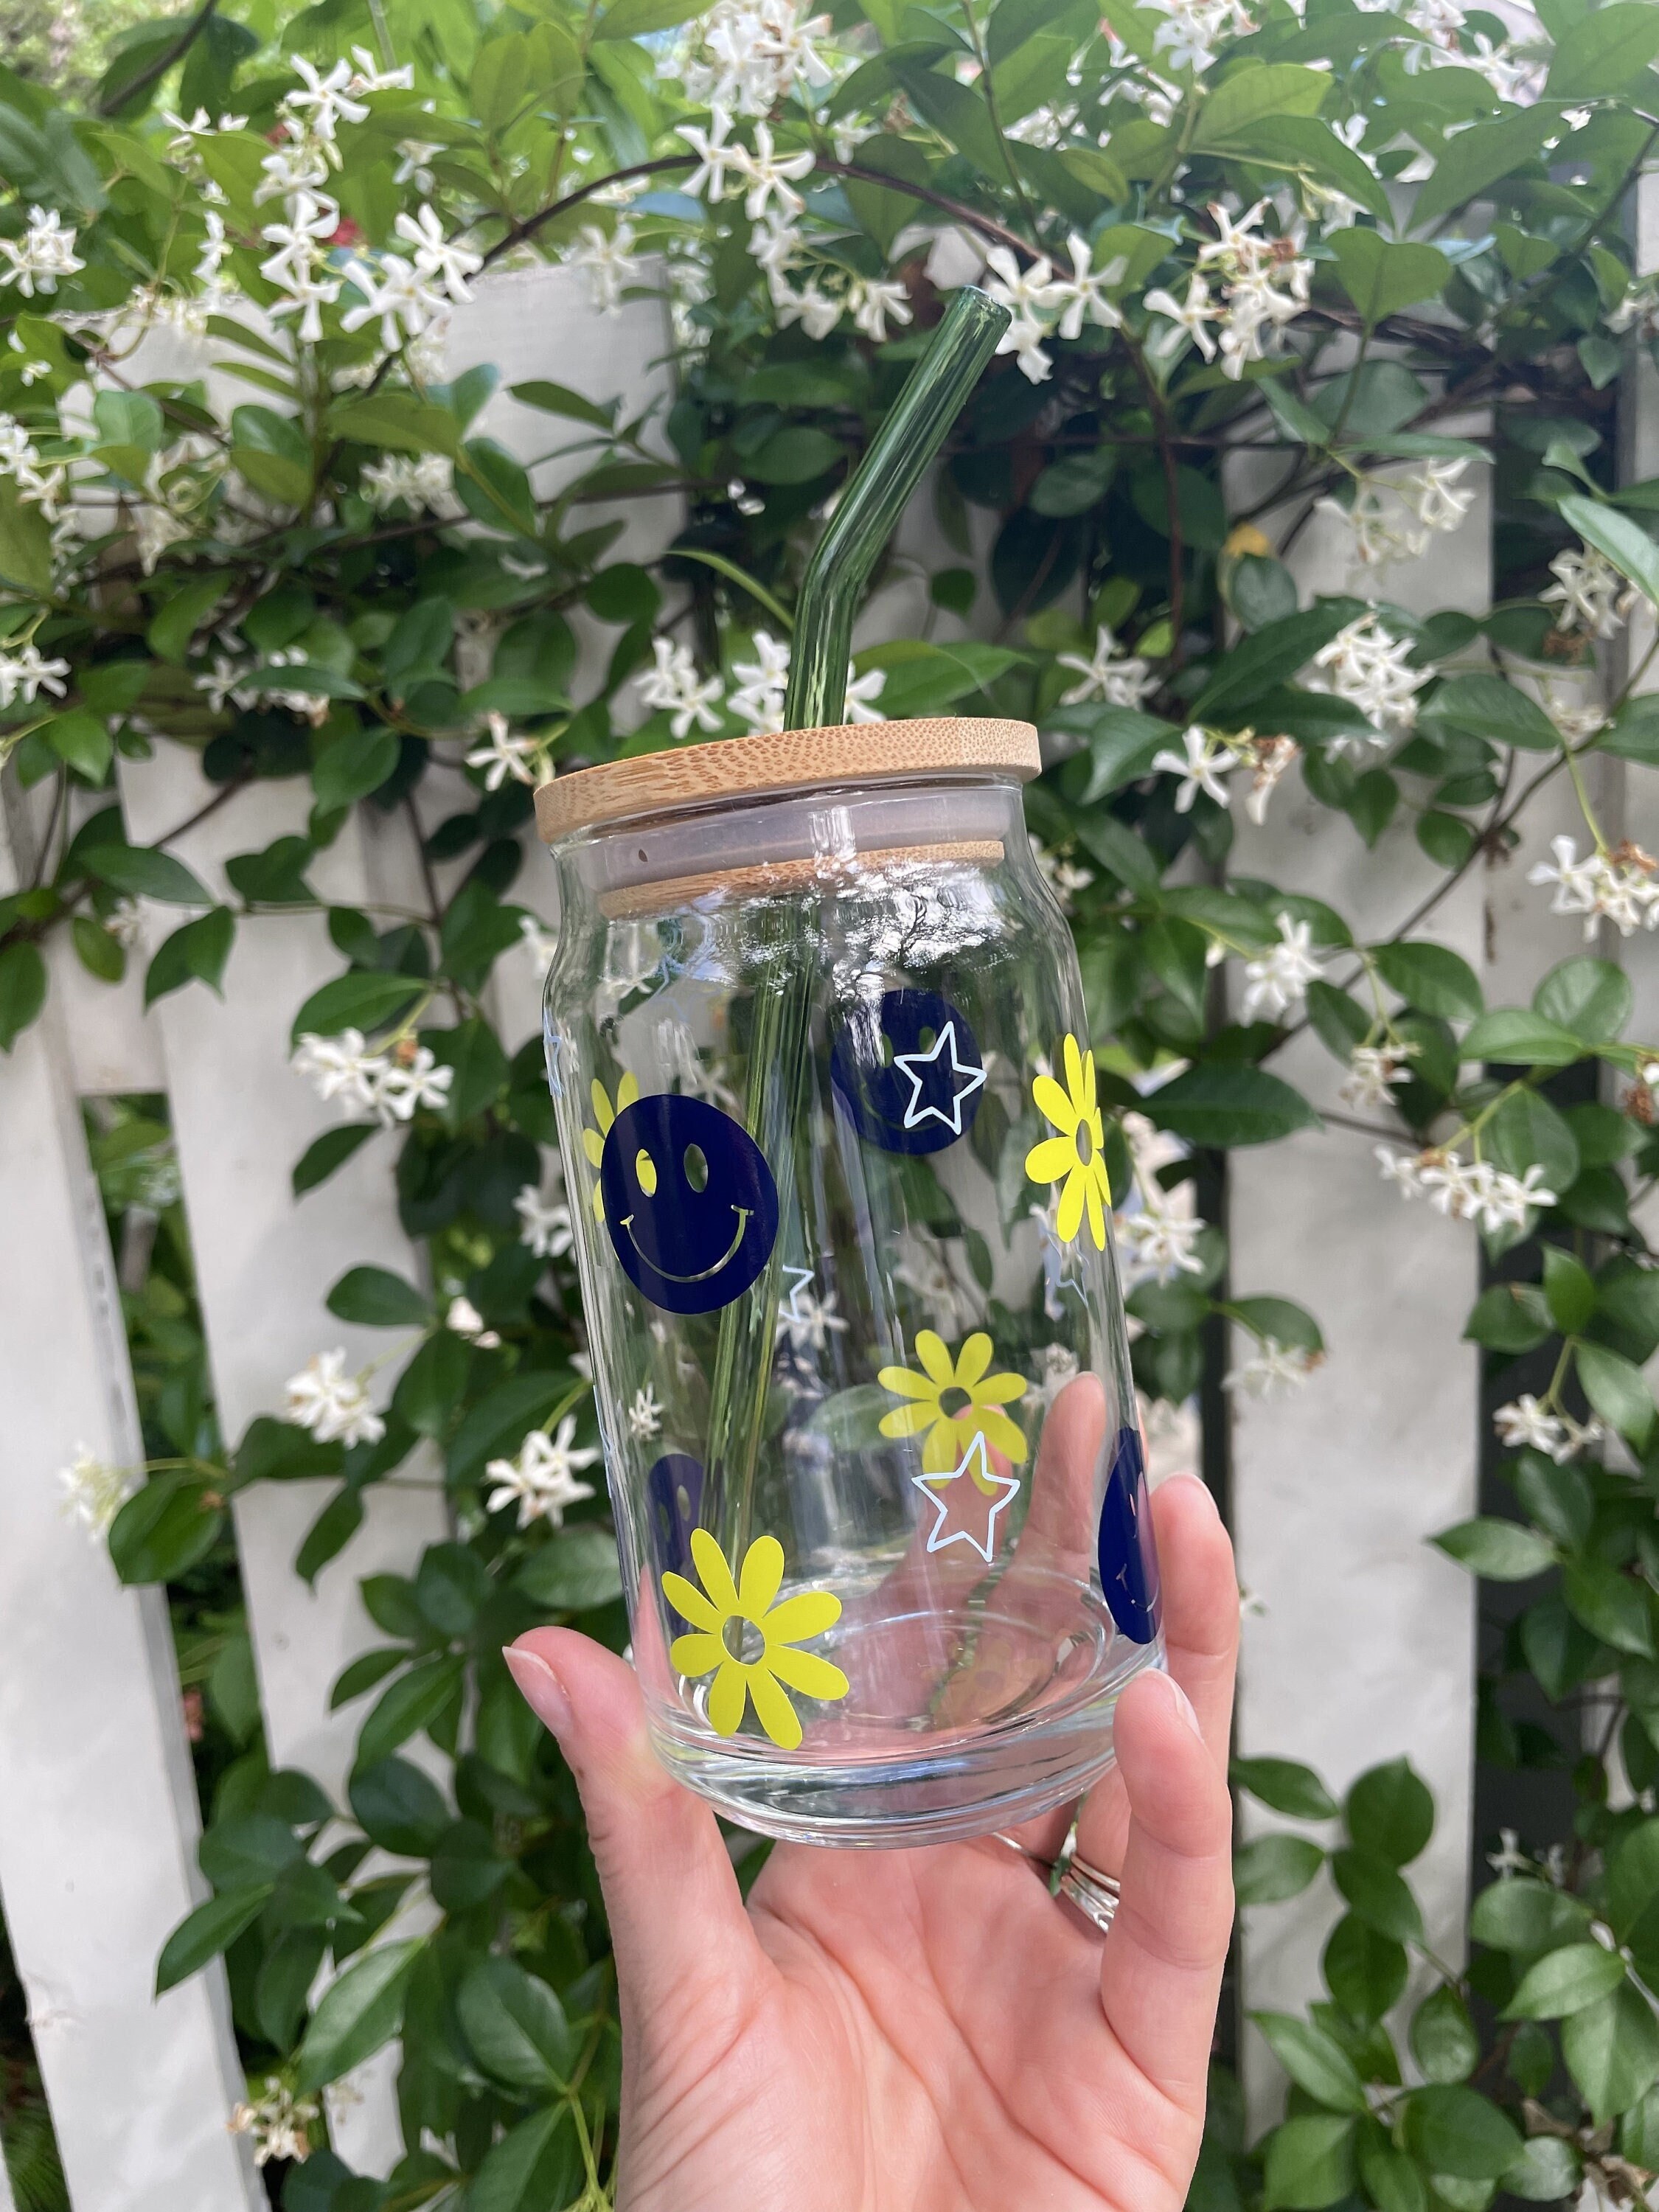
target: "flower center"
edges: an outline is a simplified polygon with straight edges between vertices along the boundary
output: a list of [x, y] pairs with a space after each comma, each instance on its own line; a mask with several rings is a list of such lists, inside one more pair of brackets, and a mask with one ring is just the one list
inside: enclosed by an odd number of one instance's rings
[[1088, 1122], [1080, 1121], [1074, 1133], [1074, 1146], [1079, 1164], [1087, 1167], [1094, 1149], [1092, 1133]]
[[968, 1411], [973, 1401], [971, 1395], [967, 1389], [956, 1386], [948, 1386], [939, 1393], [939, 1402], [941, 1413], [947, 1419], [955, 1419]]
[[726, 1650], [732, 1657], [744, 1665], [752, 1665], [759, 1660], [765, 1650], [765, 1639], [759, 1628], [744, 1616], [734, 1614], [727, 1617], [722, 1625], [721, 1636]]

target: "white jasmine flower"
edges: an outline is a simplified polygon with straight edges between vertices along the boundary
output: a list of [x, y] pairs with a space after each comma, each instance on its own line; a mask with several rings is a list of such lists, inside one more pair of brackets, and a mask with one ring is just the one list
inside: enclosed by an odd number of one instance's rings
[[486, 1328], [482, 1316], [471, 1301], [461, 1294], [451, 1298], [445, 1317], [445, 1328], [482, 1349], [498, 1348], [501, 1341], [499, 1334]]
[[887, 319], [900, 325], [909, 324], [914, 317], [905, 285], [896, 280], [856, 279], [848, 289], [846, 304], [852, 313], [855, 326], [873, 343], [881, 343], [887, 337]]
[[763, 121], [756, 125], [754, 153], [738, 149], [737, 171], [750, 185], [744, 209], [750, 222], [757, 222], [766, 215], [772, 198], [775, 197], [781, 216], [799, 215], [805, 204], [793, 184], [811, 173], [815, 159], [810, 149], [784, 157], [775, 150], [770, 126]]
[[855, 676], [849, 663], [844, 710], [848, 724], [860, 725], [879, 722], [884, 719], [875, 705], [884, 691], [886, 680], [885, 672], [878, 668], [871, 670], [861, 676]]
[[1118, 644], [1109, 626], [1098, 625], [1093, 653], [1086, 659], [1076, 653], [1058, 654], [1056, 665], [1079, 672], [1083, 680], [1061, 695], [1060, 704], [1068, 706], [1099, 700], [1110, 706], [1139, 709], [1146, 696], [1157, 689], [1159, 680], [1144, 658], [1127, 655]]
[[1194, 273], [1190, 279], [1185, 301], [1177, 301], [1168, 289], [1160, 288], [1146, 292], [1144, 303], [1148, 313], [1165, 319], [1172, 327], [1170, 334], [1157, 349], [1162, 353], [1172, 352], [1182, 331], [1197, 345], [1206, 363], [1215, 358], [1217, 344], [1209, 334], [1209, 325], [1223, 320], [1222, 312], [1212, 304], [1209, 289], [1203, 277]]
[[766, 630], [757, 630], [753, 635], [754, 660], [733, 663], [732, 673], [739, 684], [727, 702], [732, 710], [757, 731], [781, 732], [791, 654], [789, 643], [774, 640]]
[[728, 174], [743, 175], [747, 155], [742, 146], [727, 143], [731, 118], [718, 106], [712, 112], [708, 130], [690, 125], [680, 125], [678, 134], [698, 157], [696, 167], [685, 182], [684, 189], [691, 197], [706, 197], [711, 205], [724, 197]]
[[102, 1462], [83, 1444], [77, 1444], [72, 1462], [58, 1472], [58, 1480], [64, 1492], [62, 1510], [78, 1522], [89, 1535], [96, 1540], [106, 1536], [118, 1513], [137, 1486], [132, 1472]]
[[610, 234], [596, 225], [584, 226], [578, 234], [578, 244], [566, 257], [568, 264], [586, 272], [590, 298], [596, 310], [607, 315], [621, 312], [623, 286], [637, 279], [639, 270], [631, 252], [637, 234], [632, 224], [620, 221]]
[[380, 1080], [388, 1065], [383, 1055], [367, 1050], [363, 1033], [356, 1029], [348, 1029], [333, 1036], [302, 1034], [291, 1063], [295, 1072], [311, 1080], [322, 1100], [338, 1099], [345, 1109], [374, 1109], [379, 1098]]
[[786, 287], [774, 286], [773, 295], [779, 329], [786, 329], [799, 320], [809, 337], [821, 343], [839, 323], [843, 309], [843, 302], [826, 294], [816, 282], [809, 282], [799, 294], [788, 294]]
[[431, 1048], [421, 1045], [411, 1050], [406, 1042], [386, 1065], [379, 1079], [376, 1107], [385, 1124], [410, 1121], [417, 1107], [436, 1111], [446, 1104], [455, 1072], [452, 1066], [438, 1065]]
[[349, 333], [377, 319], [380, 325], [380, 344], [389, 352], [421, 336], [443, 307], [443, 295], [411, 262], [394, 254], [386, 254], [374, 265], [356, 258], [346, 264], [345, 275], [362, 295], [361, 303], [346, 310], [341, 316], [341, 327]]
[[1263, 824], [1273, 792], [1299, 751], [1295, 741], [1285, 736], [1259, 738], [1249, 738], [1247, 757], [1253, 772], [1249, 788], [1245, 799], [1245, 811], [1249, 818], [1258, 826]]
[[144, 924], [143, 911], [137, 901], [131, 896], [122, 896], [117, 900], [109, 915], [105, 917], [102, 925], [107, 933], [125, 950], [131, 950], [143, 941]]
[[[1429, 679], [1433, 671], [1412, 669], [1406, 665], [1412, 648], [1411, 640], [1394, 638], [1372, 611], [1348, 624], [1315, 656], [1315, 665], [1327, 673], [1328, 692], [1358, 707], [1383, 732], [1406, 733], [1415, 725], [1416, 694]], [[1334, 738], [1328, 750], [1335, 756], [1352, 746], [1385, 742], [1384, 734], [1362, 739]]]
[[1392, 1087], [1410, 1079], [1407, 1061], [1421, 1049], [1416, 1043], [1401, 1042], [1377, 1047], [1362, 1045], [1354, 1048], [1349, 1057], [1349, 1073], [1338, 1091], [1341, 1101], [1358, 1109], [1376, 1109], [1393, 1105]]
[[836, 1296], [832, 1290], [818, 1299], [806, 1285], [799, 1284], [778, 1315], [776, 1330], [779, 1339], [787, 1336], [792, 1350], [799, 1353], [809, 1350], [822, 1352], [826, 1349], [830, 1334], [846, 1332], [848, 1323], [836, 1313]]
[[1638, 597], [1619, 570], [1595, 549], [1586, 546], [1577, 551], [1564, 550], [1548, 564], [1558, 582], [1540, 594], [1541, 603], [1560, 605], [1555, 625], [1563, 632], [1570, 633], [1581, 627], [1594, 637], [1607, 641], [1618, 634]]
[[1287, 914], [1278, 917], [1281, 944], [1245, 964], [1246, 988], [1242, 1003], [1242, 1018], [1248, 1023], [1262, 1012], [1277, 1020], [1304, 1002], [1306, 983], [1322, 974], [1322, 959], [1310, 949], [1311, 926], [1307, 921], [1293, 921]]
[[1518, 1832], [1512, 1828], [1500, 1828], [1500, 1850], [1487, 1856], [1487, 1863], [1501, 1881], [1519, 1875], [1533, 1875], [1536, 1871], [1536, 1863], [1532, 1856], [1519, 1849]]
[[1071, 912], [1076, 893], [1086, 888], [1095, 881], [1094, 872], [1070, 862], [1060, 854], [1047, 848], [1033, 836], [1030, 841], [1033, 859], [1040, 874], [1048, 884], [1063, 912]]
[[27, 704], [34, 704], [39, 692], [43, 690], [61, 699], [66, 692], [66, 680], [71, 673], [70, 664], [63, 658], [45, 659], [32, 641], [14, 651], [0, 647], [0, 707], [9, 707], [18, 700]]
[[635, 1391], [633, 1401], [627, 1410], [627, 1420], [630, 1434], [637, 1440], [649, 1440], [658, 1436], [661, 1429], [662, 1407], [656, 1398], [653, 1388], [648, 1386]]
[[498, 791], [508, 777], [531, 787], [544, 778], [545, 749], [537, 739], [525, 733], [511, 733], [507, 716], [493, 709], [486, 715], [489, 741], [465, 754], [466, 766], [484, 769], [486, 790]]
[[573, 1231], [568, 1206], [556, 1200], [544, 1200], [535, 1186], [527, 1184], [517, 1193], [514, 1203], [521, 1222], [520, 1242], [530, 1248], [538, 1258], [559, 1257], [572, 1248]]
[[0, 254], [6, 265], [0, 268], [0, 285], [15, 284], [25, 298], [55, 292], [58, 277], [76, 273], [86, 265], [74, 253], [77, 231], [63, 228], [58, 211], [35, 204], [28, 210], [28, 223], [22, 240], [0, 239]]
[[440, 453], [416, 456], [386, 454], [362, 467], [359, 481], [360, 490], [375, 511], [382, 513], [401, 501], [416, 514], [427, 509], [443, 513], [453, 509], [453, 464], [449, 457]]
[[1593, 851], [1581, 862], [1577, 858], [1575, 839], [1563, 836], [1552, 840], [1553, 862], [1539, 862], [1528, 872], [1528, 882], [1534, 885], [1554, 884], [1550, 910], [1557, 915], [1583, 915], [1585, 940], [1593, 940], [1600, 918], [1607, 916], [1626, 939], [1639, 927], [1659, 927], [1659, 861], [1628, 841], [1609, 853]]
[[1194, 1215], [1177, 1212], [1167, 1206], [1146, 1201], [1133, 1213], [1118, 1214], [1115, 1218], [1115, 1234], [1136, 1269], [1161, 1281], [1172, 1281], [1181, 1273], [1202, 1273], [1204, 1265], [1194, 1249], [1206, 1224]]
[[319, 2118], [320, 2109], [315, 2100], [297, 2099], [279, 2076], [268, 2076], [257, 2100], [239, 2102], [228, 2124], [230, 2131], [252, 2136], [255, 2166], [260, 2167], [275, 2160], [303, 2163], [311, 2154], [309, 2126]]
[[385, 1422], [372, 1407], [365, 1377], [345, 1372], [346, 1354], [343, 1347], [315, 1355], [304, 1370], [289, 1378], [286, 1385], [286, 1419], [314, 1435], [319, 1442], [339, 1441], [349, 1447], [361, 1443], [378, 1443], [385, 1434]]
[[1470, 464], [1466, 458], [1431, 459], [1401, 482], [1397, 489], [1425, 527], [1433, 532], [1455, 532], [1476, 500], [1474, 489], [1458, 489], [1459, 482]]
[[1321, 1360], [1319, 1356], [1299, 1346], [1285, 1346], [1273, 1338], [1266, 1338], [1245, 1361], [1225, 1375], [1222, 1388], [1266, 1400], [1300, 1390]]
[[339, 121], [362, 122], [370, 112], [364, 101], [349, 97], [354, 72], [344, 60], [337, 60], [325, 77], [307, 58], [296, 55], [290, 57], [293, 67], [304, 82], [304, 89], [289, 92], [278, 104], [283, 112], [302, 120], [308, 135], [316, 140], [332, 143]]
[[1227, 790], [1220, 777], [1235, 765], [1227, 748], [1195, 725], [1182, 733], [1183, 756], [1165, 748], [1153, 757], [1152, 769], [1173, 774], [1181, 778], [1175, 803], [1178, 812], [1189, 812], [1200, 789], [1218, 805], [1226, 805]]
[[429, 204], [422, 205], [415, 216], [399, 211], [394, 224], [395, 234], [413, 248], [413, 264], [422, 278], [440, 288], [453, 304], [465, 305], [473, 299], [465, 280], [483, 269], [483, 256], [474, 249], [446, 236], [435, 210]]
[[1126, 256], [1115, 256], [1097, 271], [1092, 265], [1092, 248], [1087, 240], [1074, 231], [1067, 241], [1073, 274], [1055, 279], [1049, 289], [1049, 303], [1062, 309], [1058, 328], [1060, 337], [1072, 341], [1079, 337], [1085, 319], [1106, 329], [1121, 327], [1122, 316], [1107, 295], [1108, 289], [1121, 283], [1128, 266]]
[[653, 642], [654, 668], [634, 679], [641, 700], [650, 708], [671, 711], [671, 731], [678, 740], [687, 737], [694, 722], [704, 731], [714, 732], [720, 726], [718, 708], [724, 690], [718, 677], [700, 682], [690, 647], [659, 636]]
[[1559, 1463], [1569, 1456], [1571, 1448], [1562, 1421], [1545, 1408], [1530, 1392], [1495, 1409], [1493, 1425], [1500, 1442], [1510, 1449], [1528, 1448], [1542, 1452]]
[[562, 1526], [565, 1508], [594, 1496], [592, 1486], [575, 1480], [579, 1471], [592, 1465], [599, 1457], [598, 1448], [574, 1448], [577, 1416], [568, 1413], [561, 1420], [555, 1437], [538, 1429], [526, 1435], [517, 1460], [502, 1458], [488, 1462], [484, 1478], [497, 1486], [485, 1502], [491, 1514], [513, 1503], [518, 1506], [517, 1526], [522, 1529], [538, 1519], [546, 1519], [554, 1528]]

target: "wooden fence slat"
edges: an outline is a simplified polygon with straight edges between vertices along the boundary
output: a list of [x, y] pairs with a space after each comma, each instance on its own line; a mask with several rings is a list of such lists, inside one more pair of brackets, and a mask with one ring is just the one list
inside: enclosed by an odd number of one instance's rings
[[[1338, 1794], [1360, 1771], [1407, 1754], [1436, 1795], [1436, 1837], [1411, 1869], [1433, 1946], [1444, 1958], [1462, 1957], [1468, 1893], [1475, 1656], [1474, 1582], [1425, 1540], [1474, 1510], [1479, 1462], [1477, 1353], [1458, 1341], [1479, 1281], [1476, 1233], [1401, 1197], [1381, 1180], [1371, 1138], [1332, 1125], [1236, 1158], [1229, 1195], [1232, 1294], [1284, 1293], [1310, 1306], [1324, 1328], [1329, 1358], [1298, 1393], [1271, 1400], [1231, 1397], [1233, 1513], [1241, 1583], [1248, 1595], [1238, 1714], [1240, 1752], [1292, 1757], [1315, 1767]], [[1232, 870], [1324, 898], [1363, 934], [1390, 935], [1443, 876], [1418, 848], [1409, 819], [1394, 823], [1369, 854], [1347, 823], [1308, 799], [1295, 772], [1276, 793], [1263, 829], [1239, 822]], [[1299, 2010], [1320, 1988], [1319, 1956], [1341, 1902], [1323, 1875], [1303, 1899], [1244, 1916], [1243, 1974], [1249, 2008]], [[1490, 512], [1486, 483], [1461, 531], [1368, 588], [1411, 608], [1484, 610], [1490, 601]], [[1290, 556], [1304, 592], [1347, 589], [1345, 526], [1319, 515]], [[1482, 884], [1472, 873], [1417, 933], [1456, 950], [1479, 970], [1483, 961]], [[1310, 1033], [1289, 1047], [1276, 1065], [1320, 1107], [1337, 1109], [1341, 1069]], [[1277, 2118], [1284, 2077], [1254, 2028], [1243, 2043], [1245, 2082], [1255, 2124]], [[1245, 1807], [1246, 1832], [1285, 1824]], [[1234, 1359], [1247, 1358], [1254, 1340], [1235, 1331]]]
[[52, 1006], [0, 1063], [0, 1402], [7, 1407], [7, 1461], [0, 1488], [0, 1615], [7, 1624], [7, 1663], [0, 1676], [0, 1890], [75, 2212], [179, 2212], [180, 2206], [252, 2209], [262, 2203], [244, 2143], [226, 2128], [240, 2083], [222, 1972], [217, 1966], [156, 2001], [152, 1995], [155, 1960], [165, 1937], [206, 1891], [192, 1865], [198, 1822], [165, 1601], [161, 1591], [123, 1589], [102, 1546], [64, 1515], [58, 1473], [82, 1442], [106, 1462], [132, 1465], [143, 1453], [110, 1255], [72, 1087], [59, 1008]]

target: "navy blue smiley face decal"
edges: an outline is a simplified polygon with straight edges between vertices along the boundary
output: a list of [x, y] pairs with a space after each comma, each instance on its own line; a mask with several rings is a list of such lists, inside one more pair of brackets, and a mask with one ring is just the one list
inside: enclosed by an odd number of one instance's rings
[[831, 1048], [831, 1077], [836, 1093], [861, 1138], [889, 1152], [921, 1156], [941, 1151], [965, 1136], [977, 1112], [987, 1079], [981, 1054], [966, 1017], [951, 1002], [934, 992], [905, 987], [885, 993], [877, 1005], [860, 1005], [848, 1014]]
[[710, 1312], [729, 1304], [753, 1285], [765, 1267], [778, 1233], [780, 1207], [775, 1182], [758, 1147], [738, 1123], [704, 1100], [665, 1092], [641, 1097], [617, 1115], [605, 1138], [599, 1171], [605, 1222], [618, 1259], [633, 1285], [654, 1305], [681, 1315]]

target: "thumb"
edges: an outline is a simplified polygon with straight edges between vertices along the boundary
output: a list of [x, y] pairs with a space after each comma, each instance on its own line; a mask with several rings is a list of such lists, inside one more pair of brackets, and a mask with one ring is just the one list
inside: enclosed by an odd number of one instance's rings
[[502, 1654], [519, 1689], [557, 1741], [579, 1788], [611, 1932], [625, 2030], [640, 2031], [669, 2017], [693, 1984], [704, 1992], [711, 1978], [724, 1977], [734, 2004], [743, 1999], [744, 1980], [763, 1959], [714, 1814], [704, 1802], [670, 1778], [652, 1752], [638, 1680], [625, 1660], [575, 1631], [548, 1627], [528, 1632]]

